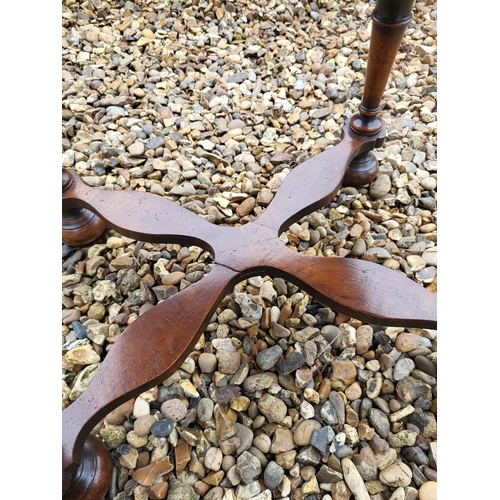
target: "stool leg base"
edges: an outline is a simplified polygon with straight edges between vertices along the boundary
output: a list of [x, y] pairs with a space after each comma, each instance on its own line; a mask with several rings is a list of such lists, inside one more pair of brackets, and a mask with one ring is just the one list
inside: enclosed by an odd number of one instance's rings
[[109, 451], [103, 443], [96, 436], [90, 435], [85, 443], [82, 454], [82, 462], [72, 477], [67, 491], [64, 491], [64, 480], [63, 483], [63, 500], [102, 500], [109, 488], [111, 483], [112, 471], [113, 463]]
[[354, 158], [347, 169], [342, 184], [344, 186], [348, 186], [359, 187], [371, 183], [376, 178], [379, 167], [378, 161], [371, 151], [367, 153], [363, 153]]
[[73, 246], [80, 246], [88, 244], [94, 241], [103, 234], [106, 228], [106, 224], [90, 210], [83, 208], [76, 208], [63, 212], [62, 223], [62, 239], [64, 243]]

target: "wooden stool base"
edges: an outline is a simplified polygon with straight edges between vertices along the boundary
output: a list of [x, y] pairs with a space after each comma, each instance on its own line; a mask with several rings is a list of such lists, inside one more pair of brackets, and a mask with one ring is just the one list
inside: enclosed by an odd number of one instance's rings
[[371, 183], [376, 178], [379, 167], [378, 161], [371, 151], [367, 153], [363, 153], [354, 158], [349, 165], [343, 180], [343, 186], [359, 187]]
[[102, 500], [109, 488], [111, 483], [112, 470], [113, 464], [110, 453], [106, 446], [96, 436], [90, 435], [89, 436], [83, 447], [81, 464], [73, 475], [69, 487], [65, 493], [64, 482], [63, 480], [63, 500]]
[[62, 241], [67, 244], [73, 246], [79, 246], [86, 245], [94, 241], [103, 234], [106, 228], [106, 223], [89, 210], [84, 208], [75, 208], [63, 212], [62, 221]]

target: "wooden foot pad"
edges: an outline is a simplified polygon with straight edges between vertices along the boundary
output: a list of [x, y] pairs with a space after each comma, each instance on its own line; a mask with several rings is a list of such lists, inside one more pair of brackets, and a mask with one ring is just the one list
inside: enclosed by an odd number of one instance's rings
[[[108, 448], [96, 437], [90, 434], [84, 445], [82, 453], [82, 462], [73, 476], [69, 485], [63, 483], [63, 500], [102, 500], [109, 488], [111, 481], [113, 463]], [[65, 487], [66, 485], [67, 491], [65, 492]]]

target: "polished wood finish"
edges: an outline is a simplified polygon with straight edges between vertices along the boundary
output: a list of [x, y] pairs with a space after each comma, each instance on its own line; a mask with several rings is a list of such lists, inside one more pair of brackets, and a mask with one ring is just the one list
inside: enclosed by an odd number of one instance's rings
[[[109, 463], [102, 459], [103, 444], [100, 448], [89, 432], [114, 408], [160, 383], [177, 370], [193, 348], [222, 299], [240, 280], [259, 275], [279, 276], [299, 286], [327, 307], [363, 321], [379, 325], [435, 328], [437, 324], [436, 296], [402, 274], [377, 264], [361, 260], [309, 256], [292, 251], [283, 244], [278, 236], [297, 220], [331, 202], [341, 185], [352, 160], [382, 145], [385, 137], [384, 122], [373, 133], [359, 132], [352, 120], [344, 126], [342, 140], [338, 145], [295, 167], [285, 179], [271, 203], [258, 218], [244, 225], [232, 227], [214, 225], [173, 202], [154, 194], [135, 191], [109, 191], [86, 186], [74, 171], [63, 170], [63, 211], [85, 210], [95, 215], [101, 223], [128, 237], [141, 241], [199, 246], [211, 252], [215, 261], [214, 268], [199, 281], [158, 304], [133, 322], [123, 333], [107, 354], [97, 373], [85, 391], [62, 414], [63, 430], [62, 455], [64, 500], [100, 499], [109, 486], [111, 476]], [[360, 114], [370, 110], [375, 98], [373, 93], [369, 93]], [[376, 79], [373, 83], [381, 91], [386, 83]]]
[[[411, 11], [414, 0], [378, 0], [372, 15], [372, 28], [365, 83], [361, 102], [358, 112], [353, 115], [350, 120], [350, 125], [353, 130], [362, 135], [371, 135], [379, 133], [383, 126], [383, 122], [379, 115], [381, 100], [407, 25], [411, 19]], [[378, 172], [378, 162], [372, 153], [364, 153], [354, 159], [347, 170], [344, 180], [344, 185], [360, 186], [370, 183], [375, 179]]]
[[63, 472], [63, 491], [65, 500], [102, 500], [110, 486], [113, 463], [109, 451], [102, 441], [94, 435], [89, 435], [83, 446], [81, 464], [73, 476]]
[[126, 236], [144, 241], [180, 243], [186, 245], [197, 245], [212, 252], [216, 263], [214, 268], [201, 280], [159, 304], [132, 323], [116, 342], [85, 392], [63, 412], [63, 469], [71, 475], [81, 462], [81, 451], [90, 430], [115, 407], [163, 381], [180, 366], [195, 344], [223, 296], [239, 281], [257, 275], [280, 276], [296, 284], [333, 309], [375, 324], [434, 328], [436, 324], [436, 296], [401, 274], [374, 263], [358, 260], [306, 256], [292, 251], [281, 242], [278, 235], [296, 220], [331, 201], [341, 184], [344, 173], [351, 158], [372, 147], [380, 137], [363, 137], [356, 134], [346, 124], [344, 138], [340, 144], [303, 163], [290, 172], [265, 212], [254, 221], [239, 227], [216, 226], [174, 203], [157, 195], [135, 191], [111, 191], [95, 189], [84, 184], [75, 172], [67, 171], [74, 181], [63, 193], [64, 209], [87, 208], [93, 211], [108, 225]]
[[[62, 241], [67, 244], [73, 246], [81, 246], [91, 243], [101, 236], [106, 229], [106, 224], [102, 220], [89, 210], [84, 208], [72, 208], [74, 209], [63, 210], [62, 219]], [[62, 176], [62, 188], [63, 192], [71, 187], [73, 179], [67, 171], [63, 169]]]

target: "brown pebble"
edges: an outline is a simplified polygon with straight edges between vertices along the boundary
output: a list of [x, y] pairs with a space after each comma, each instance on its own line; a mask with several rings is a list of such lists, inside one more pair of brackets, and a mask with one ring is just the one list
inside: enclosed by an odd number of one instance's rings
[[138, 437], [146, 436], [150, 433], [152, 425], [158, 421], [153, 415], [144, 415], [137, 418], [134, 423], [134, 430]]
[[131, 399], [113, 410], [108, 414], [105, 418], [106, 423], [113, 425], [122, 425], [128, 417], [129, 417], [133, 410], [134, 404], [135, 399]]

